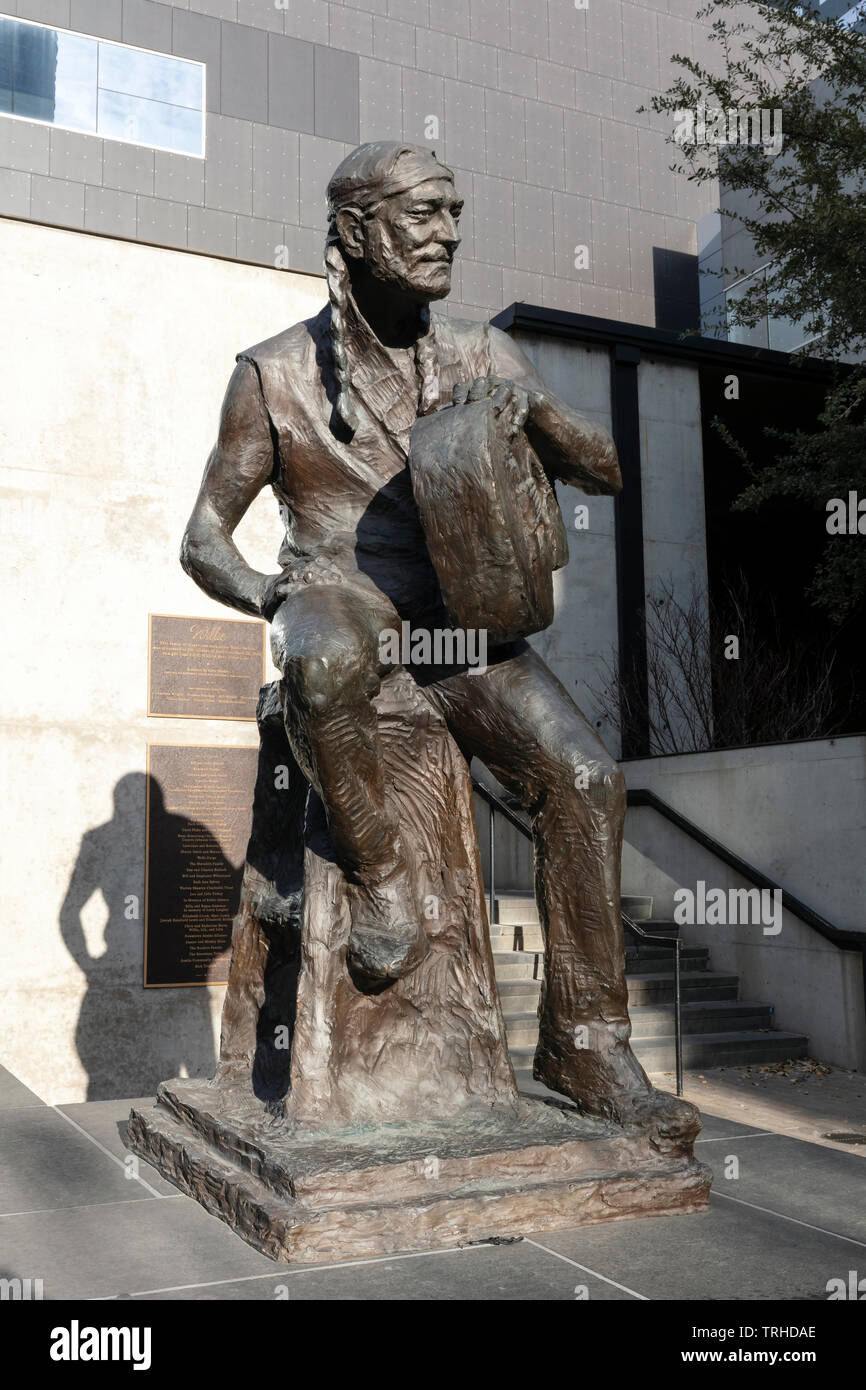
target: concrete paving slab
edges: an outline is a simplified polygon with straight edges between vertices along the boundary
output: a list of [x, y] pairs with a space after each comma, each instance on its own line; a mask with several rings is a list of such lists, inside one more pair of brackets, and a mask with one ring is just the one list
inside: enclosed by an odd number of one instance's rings
[[[862, 1153], [816, 1139], [821, 1129], [858, 1127], [866, 1117], [856, 1106], [866, 1089], [866, 1077], [803, 1070], [734, 1074], [729, 1069], [687, 1077], [687, 1094], [703, 1108], [704, 1126], [696, 1152], [717, 1174], [709, 1213], [698, 1216], [637, 1219], [530, 1237], [511, 1245], [489, 1246], [318, 1266], [275, 1266], [142, 1163], [147, 1189], [126, 1179], [121, 1131], [133, 1101], [121, 1100], [49, 1107], [7, 1072], [0, 1074], [0, 1276], [43, 1279], [46, 1298], [211, 1301], [453, 1301], [680, 1300], [826, 1300], [828, 1281], [866, 1267], [866, 1173]], [[724, 1177], [728, 1156], [739, 1159], [739, 1178]], [[673, 1078], [659, 1075], [655, 1082], [673, 1090]], [[4, 1097], [23, 1103], [4, 1107]]]
[[5, 1271], [19, 1277], [43, 1278], [45, 1300], [70, 1299], [87, 1300], [218, 1279], [237, 1279], [249, 1274], [271, 1272], [275, 1265], [241, 1241], [230, 1229], [184, 1196], [157, 1198], [144, 1196], [137, 1199], [16, 1216], [0, 1216], [0, 1261]]
[[[703, 1111], [721, 1117], [751, 1123], [757, 1127], [866, 1157], [866, 1074], [833, 1068], [809, 1058], [761, 1066], [710, 1069], [700, 1073], [685, 1073], [685, 1095]], [[825, 1137], [832, 1132], [859, 1133], [864, 1141], [859, 1145], [841, 1144]], [[671, 1073], [660, 1073], [652, 1077], [655, 1084], [669, 1090], [674, 1088], [674, 1079]]]
[[[705, 1145], [699, 1151], [702, 1162], [708, 1163], [714, 1174], [713, 1190], [716, 1194], [769, 1209], [777, 1213], [862, 1242], [864, 1261], [866, 1257], [866, 1164], [857, 1156], [782, 1136], [772, 1135], [751, 1142], [743, 1135], [721, 1145]], [[726, 1162], [730, 1157], [737, 1160], [736, 1165]], [[739, 1176], [725, 1177], [726, 1170]]]
[[595, 1301], [634, 1300], [632, 1295], [614, 1284], [574, 1269], [571, 1264], [523, 1240], [510, 1245], [470, 1247], [458, 1250], [392, 1257], [325, 1267], [282, 1266], [273, 1276], [150, 1294], [148, 1298], [193, 1301], [227, 1300], [288, 1301], [573, 1301], [578, 1297]]
[[[715, 1143], [727, 1137], [744, 1137], [756, 1138], [773, 1132], [760, 1129], [740, 1121], [736, 1121], [701, 1111], [702, 1128], [697, 1144]], [[708, 1157], [701, 1152], [702, 1161], [709, 1161]]]
[[127, 1180], [123, 1169], [50, 1106], [5, 1110], [0, 1128], [0, 1214], [55, 1210], [59, 1208], [136, 1200], [142, 1196], [140, 1186]]
[[45, 1102], [5, 1068], [0, 1065], [0, 1112], [9, 1109], [20, 1109], [30, 1106], [44, 1106]]
[[[58, 1110], [81, 1128], [120, 1162], [126, 1164], [131, 1156], [122, 1139], [130, 1109], [134, 1105], [150, 1106], [153, 1102], [152, 1096], [128, 1100], [109, 1100], [97, 1102], [85, 1102], [59, 1106]], [[173, 1195], [177, 1190], [149, 1165], [139, 1160], [139, 1169], [142, 1177], [153, 1190], [162, 1195]], [[134, 1196], [141, 1196], [142, 1192], [135, 1192]]]
[[654, 1300], [826, 1300], [828, 1280], [846, 1276], [849, 1269], [862, 1266], [864, 1252], [858, 1247], [787, 1220], [711, 1195], [711, 1212], [682, 1219], [669, 1218], [647, 1219], [589, 1227], [569, 1233], [548, 1233], [532, 1239], [608, 1275]]

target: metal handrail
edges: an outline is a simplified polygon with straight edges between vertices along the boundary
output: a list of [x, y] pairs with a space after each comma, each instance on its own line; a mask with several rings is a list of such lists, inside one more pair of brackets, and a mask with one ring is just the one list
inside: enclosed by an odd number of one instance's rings
[[781, 893], [782, 905], [824, 938], [841, 949], [866, 949], [866, 930], [844, 929], [838, 927], [809, 907], [761, 870], [732, 851], [647, 788], [629, 788], [627, 794], [628, 808], [651, 808], [702, 847], [706, 849], [736, 872], [760, 888]]
[[[683, 1096], [682, 1020], [681, 1015], [681, 942], [679, 937], [649, 933], [639, 927], [628, 914], [621, 912], [622, 923], [639, 938], [655, 943], [659, 943], [674, 949], [674, 974], [675, 982], [674, 995], [676, 1079], [676, 1095]], [[473, 790], [489, 805], [489, 854], [490, 864], [489, 919], [492, 925], [494, 917], [495, 891], [495, 815], [497, 811], [527, 839], [532, 840], [531, 830], [521, 817], [499, 796], [476, 778], [472, 777]]]
[[674, 992], [676, 1092], [678, 1097], [682, 1096], [683, 1090], [682, 1020], [681, 1015], [681, 949], [682, 943], [679, 937], [645, 932], [628, 914], [621, 912], [623, 923], [631, 931], [646, 941], [661, 942], [674, 949], [674, 969], [675, 985]]
[[637, 808], [644, 807], [652, 809], [703, 848], [707, 850], [737, 873], [763, 890], [780, 893], [782, 906], [826, 940], [841, 950], [859, 951], [862, 959], [861, 969], [864, 1009], [866, 1014], [866, 931], [842, 929], [815, 911], [762, 871], [729, 849], [647, 788], [628, 788], [627, 806]]

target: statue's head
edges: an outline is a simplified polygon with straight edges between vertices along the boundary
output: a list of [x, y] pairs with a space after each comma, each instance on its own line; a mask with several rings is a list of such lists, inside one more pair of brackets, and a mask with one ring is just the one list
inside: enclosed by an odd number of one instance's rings
[[347, 309], [352, 286], [357, 294], [361, 282], [377, 282], [392, 304], [403, 300], [417, 307], [419, 332], [415, 345], [416, 362], [422, 379], [420, 414], [434, 409], [438, 399], [438, 365], [429, 310], [429, 302], [446, 297], [451, 288], [451, 265], [460, 238], [456, 228], [462, 205], [455, 191], [452, 172], [427, 148], [385, 141], [361, 144], [338, 166], [328, 185], [328, 231], [324, 258], [331, 313], [330, 329], [334, 370], [338, 391], [337, 414], [351, 432], [357, 428], [358, 416], [352, 392], [352, 366], [346, 340]]
[[334, 255], [341, 257], [344, 264], [402, 291], [410, 299], [423, 306], [450, 293], [452, 260], [460, 239], [456, 225], [463, 204], [455, 191], [453, 174], [429, 149], [395, 142], [369, 142], [358, 147], [337, 167], [327, 189], [329, 220], [326, 256], [327, 271], [340, 270]]

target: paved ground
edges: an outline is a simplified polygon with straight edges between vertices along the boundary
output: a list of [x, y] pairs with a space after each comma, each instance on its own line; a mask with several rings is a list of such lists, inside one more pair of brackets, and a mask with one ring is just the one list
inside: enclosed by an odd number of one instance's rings
[[[837, 1149], [866, 1155], [866, 1074], [836, 1069], [807, 1058], [774, 1064], [741, 1068], [723, 1068], [702, 1073], [685, 1073], [685, 1095], [703, 1109], [714, 1115]], [[863, 1142], [859, 1145], [834, 1141], [827, 1136], [840, 1133], [859, 1134]], [[664, 1089], [675, 1090], [675, 1077], [665, 1073], [653, 1079]]]
[[823, 1130], [866, 1132], [866, 1077], [848, 1073], [774, 1073], [722, 1071], [689, 1077], [688, 1092], [704, 1108], [705, 1126], [697, 1151], [716, 1174], [710, 1212], [701, 1216], [633, 1220], [522, 1239], [518, 1243], [315, 1267], [275, 1266], [142, 1164], [140, 1181], [127, 1179], [120, 1131], [132, 1102], [124, 1100], [49, 1107], [0, 1067], [0, 1277], [42, 1278], [45, 1299], [296, 1300], [572, 1300], [581, 1296], [596, 1300], [827, 1300], [827, 1280], [866, 1275], [866, 1144], [853, 1148], [818, 1140]]

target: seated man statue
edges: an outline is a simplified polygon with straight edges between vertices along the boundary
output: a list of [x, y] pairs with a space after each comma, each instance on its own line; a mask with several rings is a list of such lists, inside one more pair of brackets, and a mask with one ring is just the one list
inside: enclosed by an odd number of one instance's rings
[[[375, 993], [415, 969], [427, 950], [415, 878], [394, 815], [387, 810], [373, 701], [388, 670], [379, 636], [408, 620], [414, 628], [445, 629], [450, 625], [415, 500], [409, 463], [411, 430], [418, 417], [487, 399], [525, 432], [547, 475], [593, 494], [615, 495], [622, 483], [610, 434], [553, 396], [514, 341], [491, 325], [432, 315], [429, 306], [449, 293], [462, 204], [451, 172], [427, 149], [385, 141], [363, 144], [343, 161], [329, 182], [325, 262], [329, 304], [317, 315], [240, 354], [225, 397], [219, 432], [182, 545], [182, 564], [203, 590], [218, 601], [271, 622], [272, 652], [284, 679], [287, 735], [296, 760], [323, 802], [338, 864], [349, 886], [352, 922], [347, 964], [357, 988]], [[490, 650], [483, 673], [457, 667], [412, 671], [467, 758], [479, 758], [531, 816], [536, 859], [537, 899], [547, 947], [535, 1076], [588, 1113], [689, 1139], [699, 1128], [695, 1107], [653, 1089], [631, 1049], [619, 880], [625, 801], [624, 776], [562, 685], [524, 639]], [[231, 536], [255, 497], [268, 484], [277, 496], [287, 532], [276, 575], [261, 574], [245, 563]]]

